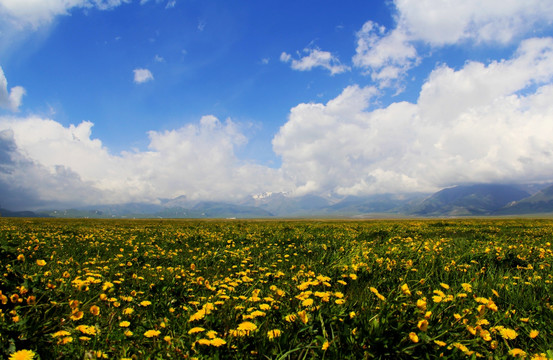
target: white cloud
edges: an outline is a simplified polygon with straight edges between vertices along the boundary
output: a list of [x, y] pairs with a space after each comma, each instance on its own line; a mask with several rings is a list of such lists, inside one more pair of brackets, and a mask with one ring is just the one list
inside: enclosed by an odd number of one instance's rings
[[12, 26], [20, 29], [29, 26], [35, 29], [43, 25], [48, 25], [56, 16], [63, 15], [69, 15], [71, 9], [76, 8], [90, 8], [94, 7], [103, 10], [110, 9], [132, 0], [0, 0], [0, 16]]
[[134, 74], [134, 82], [138, 84], [139, 84], [154, 80], [153, 74], [152, 74], [150, 70], [141, 68], [140, 68], [133, 70]]
[[13, 87], [8, 92], [8, 85], [7, 80], [4, 74], [2, 67], [0, 67], [0, 107], [13, 111], [18, 111], [22, 101], [22, 98], [25, 93], [25, 89], [21, 86], [17, 86]]
[[154, 61], [157, 62], [162, 63], [160, 62], [165, 62], [165, 59], [159, 55], [157, 53], [154, 58]]
[[357, 34], [358, 39], [356, 53], [353, 59], [354, 65], [365, 70], [382, 86], [395, 85], [393, 80], [400, 79], [420, 60], [415, 47], [419, 44], [426, 44], [432, 47], [470, 43], [474, 45], [485, 43], [505, 44], [538, 28], [540, 24], [550, 24], [553, 20], [553, 2], [536, 0], [523, 1], [513, 0], [491, 0], [483, 2], [479, 0], [455, 1], [429, 0], [395, 0], [394, 3], [397, 13], [395, 17], [396, 27], [388, 31], [383, 27], [368, 20]]
[[[205, 116], [196, 124], [190, 124], [174, 130], [161, 132], [149, 131], [150, 144], [146, 152], [124, 152], [118, 155], [111, 154], [99, 140], [92, 137], [92, 123], [86, 122], [66, 127], [53, 120], [36, 117], [17, 118], [13, 117], [1, 117], [0, 122], [0, 138], [0, 166], [3, 157], [20, 159], [5, 171], [0, 167], [0, 182], [7, 184], [18, 184], [35, 198], [45, 202], [55, 201], [89, 203], [116, 203], [132, 201], [156, 202], [158, 198], [171, 198], [184, 194], [190, 199], [232, 200], [254, 193], [262, 192], [266, 186], [280, 191], [285, 190], [282, 178], [276, 170], [241, 161], [235, 156], [235, 150], [246, 143], [246, 139], [234, 122], [228, 120], [223, 123], [213, 116]], [[60, 184], [70, 184], [66, 187], [51, 185], [56, 181]]]
[[294, 179], [298, 192], [334, 192], [342, 194], [363, 194], [406, 191], [428, 191], [465, 182], [526, 182], [550, 180], [553, 166], [553, 103], [548, 99], [553, 98], [553, 38], [524, 40], [512, 59], [487, 63], [469, 62], [461, 69], [456, 71], [444, 65], [435, 69], [423, 86], [417, 103], [398, 102], [381, 109], [371, 109], [371, 101], [377, 91], [373, 88], [347, 87], [341, 95], [325, 104], [301, 104], [292, 109], [289, 119], [273, 140], [274, 151], [282, 157], [282, 170], [285, 176]]
[[166, 9], [174, 8], [176, 5], [176, 0], [171, 0], [169, 1], [168, 1], [166, 5]]
[[330, 71], [331, 75], [342, 73], [350, 70], [348, 66], [341, 64], [338, 58], [329, 52], [316, 49], [304, 49], [304, 51], [307, 55], [297, 60], [293, 59], [291, 55], [284, 52], [281, 53], [280, 60], [283, 62], [291, 62], [292, 69], [300, 71], [307, 71], [311, 70], [315, 67], [321, 67]]

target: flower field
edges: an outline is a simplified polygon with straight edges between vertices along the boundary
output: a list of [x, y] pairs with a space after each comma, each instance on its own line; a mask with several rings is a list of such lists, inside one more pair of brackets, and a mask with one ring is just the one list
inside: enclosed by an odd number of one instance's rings
[[0, 219], [0, 357], [11, 359], [163, 359], [319, 359], [407, 358], [510, 358], [545, 359], [553, 357], [553, 252], [553, 220], [489, 220], [315, 221], [224, 221]]

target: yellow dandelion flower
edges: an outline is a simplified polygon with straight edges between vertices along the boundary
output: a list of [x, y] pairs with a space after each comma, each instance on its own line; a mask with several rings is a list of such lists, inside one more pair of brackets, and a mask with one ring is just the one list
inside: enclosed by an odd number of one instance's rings
[[160, 335], [160, 331], [156, 330], [149, 330], [144, 333], [144, 336], [149, 338], [156, 337]]
[[96, 332], [96, 327], [92, 326], [82, 325], [80, 325], [75, 328], [75, 329], [86, 335], [96, 335], [97, 331]]
[[409, 339], [414, 343], [418, 343], [419, 341], [419, 339], [416, 333], [412, 332], [410, 332], [409, 335]]
[[425, 319], [418, 321], [417, 327], [418, 327], [420, 331], [426, 332], [428, 327], [428, 321]]
[[311, 306], [312, 305], [313, 305], [314, 300], [310, 298], [306, 299], [302, 301], [302, 306], [307, 307]]
[[94, 305], [90, 307], [90, 313], [95, 316], [98, 316], [100, 313], [100, 308], [98, 306]]
[[439, 346], [442, 347], [443, 347], [447, 345], [445, 342], [438, 340], [434, 340], [434, 343]]
[[209, 346], [211, 345], [211, 341], [208, 339], [201, 339], [197, 341], [198, 344], [203, 345]]
[[217, 337], [217, 332], [213, 330], [211, 330], [207, 332], [206, 335], [209, 339], [213, 339]]
[[123, 314], [125, 315], [129, 315], [133, 313], [134, 311], [134, 309], [132, 308], [126, 308], [123, 310]]
[[25, 256], [23, 254], [19, 254], [17, 257], [18, 262], [19, 261], [23, 261], [24, 263], [25, 259]]
[[442, 302], [443, 298], [444, 297], [437, 295], [436, 295], [432, 296], [432, 298], [433, 302], [438, 303]]
[[171, 336], [166, 336], [162, 339], [169, 344], [170, 344], [172, 340]]
[[129, 337], [133, 335], [133, 332], [132, 331], [127, 329], [124, 333], [125, 336]]
[[210, 345], [212, 346], [219, 347], [226, 344], [226, 341], [223, 339], [217, 337], [210, 340]]
[[295, 314], [290, 314], [285, 317], [285, 321], [289, 322], [289, 323], [293, 322], [297, 319], [297, 315]]
[[281, 336], [281, 331], [278, 329], [272, 329], [274, 330], [269, 330], [267, 333], [267, 338], [268, 336], [269, 340], [273, 340], [273, 339]]
[[140, 305], [144, 307], [146, 307], [152, 304], [151, 303], [150, 301], [143, 301], [139, 303], [141, 304]]
[[124, 327], [125, 328], [130, 326], [130, 322], [128, 321], [121, 321], [119, 324], [120, 327]]
[[260, 304], [259, 307], [260, 309], [265, 311], [270, 310], [271, 306], [268, 304]]
[[34, 351], [30, 350], [20, 350], [15, 352], [10, 355], [9, 360], [30, 360], [34, 359], [35, 355]]
[[205, 329], [201, 327], [195, 327], [191, 329], [188, 332], [188, 334], [193, 334], [205, 331]]
[[329, 348], [330, 344], [328, 341], [329, 340], [325, 340], [325, 341], [322, 346], [321, 348], [324, 352], [325, 351]]
[[336, 299], [335, 302], [337, 305], [341, 305], [345, 303], [345, 299], [341, 299], [343, 298], [339, 299]]
[[37, 260], [36, 259], [36, 264], [39, 266], [44, 266], [46, 265], [46, 261], [41, 259]]
[[440, 286], [445, 289], [447, 290], [451, 287], [449, 285], [444, 283], [440, 283]]
[[254, 331], [257, 329], [257, 325], [251, 322], [247, 321], [240, 323], [237, 330], [244, 331]]
[[515, 330], [507, 328], [503, 328], [499, 330], [500, 334], [503, 338], [507, 340], [511, 340], [515, 339], [518, 335]]
[[71, 334], [69, 332], [64, 330], [61, 330], [59, 331], [50, 335], [55, 338], [59, 337], [68, 336]]
[[521, 349], [517, 348], [514, 348], [509, 351], [510, 356], [519, 357], [523, 358], [526, 357], [526, 352]]
[[426, 310], [427, 303], [425, 298], [422, 298], [417, 300], [416, 305], [419, 310], [424, 311]]
[[469, 293], [472, 292], [472, 285], [468, 283], [462, 283], [461, 285], [464, 291]]
[[75, 311], [74, 311], [70, 317], [71, 320], [75, 321], [79, 320], [83, 318], [84, 314], [82, 311], [77, 311], [79, 310]]
[[539, 335], [539, 331], [537, 330], [531, 330], [529, 334], [529, 337], [533, 339], [537, 337]]
[[58, 343], [64, 345], [68, 343], [69, 343], [73, 342], [73, 338], [71, 337], [65, 337], [61, 339], [60, 340]]
[[407, 285], [406, 283], [401, 286], [401, 290], [405, 295], [410, 296], [411, 294], [411, 292], [408, 286], [408, 283]]
[[297, 314], [301, 321], [305, 324], [309, 321], [309, 317], [306, 311], [304, 310], [297, 313]]

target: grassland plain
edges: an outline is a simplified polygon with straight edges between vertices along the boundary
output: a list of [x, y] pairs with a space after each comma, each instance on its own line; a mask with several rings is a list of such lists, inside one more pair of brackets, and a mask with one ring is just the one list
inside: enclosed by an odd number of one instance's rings
[[520, 358], [544, 359], [553, 356], [553, 252], [553, 220], [513, 219], [342, 221], [221, 221], [0, 219], [0, 357], [12, 359], [127, 359], [230, 359], [302, 359], [423, 358]]

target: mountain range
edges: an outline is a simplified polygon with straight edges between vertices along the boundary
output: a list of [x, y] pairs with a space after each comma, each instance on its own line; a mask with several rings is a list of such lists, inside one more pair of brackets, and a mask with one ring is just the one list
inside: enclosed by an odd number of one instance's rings
[[299, 218], [304, 217], [347, 218], [396, 217], [430, 217], [512, 215], [553, 213], [553, 184], [534, 185], [472, 184], [446, 188], [432, 194], [383, 194], [367, 196], [324, 197], [313, 195], [294, 197], [284, 193], [269, 193], [257, 194], [237, 202], [190, 201], [185, 195], [172, 199], [161, 199], [159, 204], [130, 203], [124, 204], [91, 206], [61, 210], [22, 211], [14, 212], [0, 208], [0, 215], [10, 217], [22, 216], [27, 217], [40, 216], [78, 218]]

